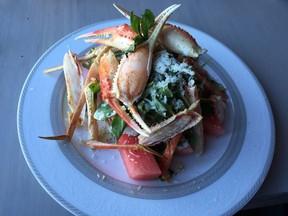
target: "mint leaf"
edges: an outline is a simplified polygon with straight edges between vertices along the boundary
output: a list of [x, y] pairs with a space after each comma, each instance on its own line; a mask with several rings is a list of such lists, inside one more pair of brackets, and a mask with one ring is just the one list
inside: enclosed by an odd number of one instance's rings
[[134, 44], [135, 42], [134, 48], [138, 45], [145, 41], [145, 37], [144, 39], [141, 35], [136, 35], [138, 36], [134, 37]]
[[[142, 43], [147, 40], [148, 40], [149, 36], [149, 31], [154, 25], [155, 20], [154, 22], [155, 17], [153, 13], [148, 9], [146, 9], [142, 14], [142, 18], [135, 16], [133, 11], [131, 12], [130, 19], [130, 23], [132, 28], [134, 32], [138, 34], [134, 39], [134, 48], [136, 48], [136, 46]], [[129, 49], [134, 51], [133, 48]]]
[[147, 39], [148, 39], [149, 35], [148, 36], [149, 31], [154, 25], [154, 20], [155, 18], [153, 13], [148, 9], [147, 9], [143, 12], [141, 22], [142, 33], [144, 38]]
[[133, 30], [135, 32], [138, 34], [140, 34], [140, 25], [141, 19], [138, 17], [134, 15], [133, 10], [131, 13], [130, 19], [130, 23]]

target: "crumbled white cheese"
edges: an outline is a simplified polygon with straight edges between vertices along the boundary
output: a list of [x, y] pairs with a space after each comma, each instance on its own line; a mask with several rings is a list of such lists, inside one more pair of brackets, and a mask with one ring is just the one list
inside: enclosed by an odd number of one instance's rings
[[151, 89], [151, 93], [150, 93], [152, 97], [155, 97], [157, 93], [156, 89]]
[[137, 105], [141, 107], [142, 111], [147, 113], [151, 111], [159, 114], [160, 116], [165, 117], [168, 115], [172, 115], [182, 110], [186, 107], [185, 94], [185, 89], [188, 83], [192, 84], [193, 80], [194, 72], [192, 67], [186, 63], [182, 63], [177, 60], [173, 55], [169, 53], [165, 50], [155, 53], [153, 59], [152, 72], [150, 81], [149, 86], [145, 91], [145, 96], [142, 101]]
[[190, 88], [194, 86], [195, 82], [194, 79], [190, 79], [188, 82], [188, 85]]
[[167, 75], [167, 72], [178, 73], [178, 72], [182, 73], [186, 73], [192, 76], [194, 75], [194, 72], [191, 66], [184, 62], [182, 63], [178, 62], [173, 56], [174, 55], [170, 54], [165, 50], [159, 52], [154, 55], [154, 61], [153, 65], [155, 72], [165, 75]]
[[166, 104], [167, 104], [167, 96], [165, 94], [162, 99], [163, 103]]
[[183, 106], [184, 108], [184, 104], [183, 101], [178, 99], [178, 100], [175, 101], [175, 108], [176, 110], [180, 110]]

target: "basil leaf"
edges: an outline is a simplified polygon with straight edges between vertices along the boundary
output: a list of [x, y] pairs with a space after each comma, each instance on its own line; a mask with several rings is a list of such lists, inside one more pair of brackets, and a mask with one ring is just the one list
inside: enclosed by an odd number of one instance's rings
[[117, 113], [105, 102], [101, 102], [98, 107], [95, 113], [94, 112], [94, 117], [95, 119], [100, 121], [102, 120], [106, 120], [111, 117], [115, 115]]
[[126, 126], [126, 122], [117, 114], [116, 115], [112, 121], [111, 126], [111, 131], [112, 135], [117, 139], [115, 140], [118, 140], [122, 134]]

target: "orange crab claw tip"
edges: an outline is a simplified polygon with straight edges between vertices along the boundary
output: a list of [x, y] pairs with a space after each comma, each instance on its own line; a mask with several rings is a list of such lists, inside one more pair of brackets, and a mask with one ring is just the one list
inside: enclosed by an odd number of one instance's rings
[[[95, 41], [102, 39], [108, 40], [109, 39], [114, 35], [112, 34], [117, 34], [117, 33], [119, 26], [113, 26], [106, 28], [97, 30], [87, 33], [81, 35], [75, 38], [76, 39], [94, 40], [97, 40]], [[126, 26], [124, 23], [122, 26]]]
[[98, 30], [96, 31], [87, 33], [79, 36], [75, 38], [75, 40], [82, 39], [83, 39], [87, 42], [95, 43], [99, 40], [104, 40], [102, 39], [106, 40], [110, 39], [112, 36], [112, 34], [108, 32], [104, 31], [100, 31]]
[[71, 140], [71, 137], [67, 135], [59, 135], [57, 136], [38, 136], [39, 138], [49, 140]]
[[117, 48], [121, 50], [128, 50], [134, 43], [134, 42], [133, 38], [137, 35], [133, 30], [128, 24], [120, 24], [122, 25], [109, 27], [107, 28], [101, 29], [88, 33], [79, 36], [75, 38], [78, 39], [83, 39], [86, 41], [84, 42], [100, 44], [110, 46]]

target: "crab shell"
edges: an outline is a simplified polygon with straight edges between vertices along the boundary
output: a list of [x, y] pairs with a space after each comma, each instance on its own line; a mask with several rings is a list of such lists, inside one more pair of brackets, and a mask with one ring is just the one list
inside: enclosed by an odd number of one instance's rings
[[[153, 133], [143, 120], [136, 109], [133, 104], [142, 94], [145, 88], [150, 75], [153, 52], [156, 42], [158, 42], [169, 50], [182, 55], [187, 55], [194, 58], [206, 51], [199, 47], [194, 38], [185, 31], [175, 26], [165, 23], [169, 16], [181, 5], [172, 5], [159, 14], [155, 20], [155, 26], [152, 28], [149, 39], [142, 44], [138, 46], [134, 52], [131, 52], [122, 58], [115, 73], [116, 62], [115, 64], [109, 68], [99, 67], [99, 73], [102, 95], [102, 99], [106, 101], [122, 118], [127, 124], [141, 135], [145, 137], [149, 137]], [[132, 28], [126, 24], [123, 25], [111, 27], [105, 29], [99, 30], [79, 36], [78, 38], [83, 38], [88, 42], [100, 44], [113, 47], [126, 52], [134, 43], [133, 39], [136, 35]], [[100, 59], [100, 64], [107, 64], [103, 62], [105, 61], [109, 62], [116, 57], [109, 53], [109, 58], [105, 57]], [[118, 100], [119, 100], [128, 108], [129, 112], [121, 106]], [[164, 126], [161, 123], [160, 125], [157, 130]], [[132, 120], [130, 116], [134, 117]]]
[[194, 58], [198, 58], [200, 54], [204, 54], [207, 50], [206, 49], [202, 49], [197, 43], [194, 37], [184, 30], [179, 27], [169, 24], [165, 24], [158, 38], [159, 42], [166, 48], [171, 51], [184, 56], [188, 56]]
[[196, 111], [199, 107], [199, 100], [194, 103], [187, 109], [184, 110], [156, 125], [150, 128], [152, 132], [149, 137], [144, 137], [146, 136], [140, 135], [138, 136], [139, 144], [148, 145], [154, 145], [158, 143], [166, 140], [170, 138], [191, 128], [196, 125], [202, 120], [202, 116]]
[[128, 56], [124, 56], [119, 65], [116, 75], [114, 79], [113, 87], [113, 91], [118, 99], [123, 102], [127, 107], [131, 106], [134, 102], [136, 100], [141, 96], [146, 86], [146, 84], [150, 74], [146, 69], [148, 60], [148, 51], [147, 47], [141, 47], [137, 49], [137, 52], [130, 53]]
[[[127, 51], [134, 43], [133, 39], [135, 34], [131, 27], [126, 24], [95, 31], [78, 37], [87, 39], [86, 41], [105, 45], [101, 53], [94, 62], [95, 76], [100, 78], [102, 96], [109, 104], [122, 118], [127, 124], [144, 137], [151, 137], [152, 140], [161, 140], [163, 135], [159, 135], [167, 130], [173, 129], [173, 124], [182, 130], [192, 127], [202, 117], [197, 115], [189, 109], [184, 112], [176, 114], [169, 119], [150, 129], [143, 120], [132, 103], [139, 98], [142, 94], [149, 78], [154, 47], [157, 41], [161, 43], [168, 49], [180, 54], [184, 54], [187, 52], [184, 49], [180, 50], [175, 49], [175, 44], [183, 44], [179, 47], [196, 50], [192, 53], [202, 53], [202, 49], [198, 49], [198, 46], [192, 36], [183, 30], [171, 25], [164, 25], [169, 16], [181, 5], [172, 5], [164, 10], [155, 20], [156, 24], [153, 28], [149, 39], [135, 49], [136, 50], [123, 58], [118, 67], [118, 62], [114, 61], [107, 67], [101, 66], [115, 57], [110, 53], [106, 58], [104, 53], [108, 51], [108, 46], [114, 47], [120, 50]], [[79, 112], [78, 108], [82, 108], [86, 98], [82, 92], [70, 125], [65, 136], [69, 138], [71, 137], [76, 126], [73, 124]], [[130, 114], [120, 105], [119, 100], [128, 107]], [[146, 141], [140, 142], [150, 144], [156, 142]], [[86, 82], [90, 80], [89, 73]], [[131, 113], [133, 119], [129, 118]], [[198, 56], [194, 54], [190, 57]]]
[[[84, 83], [84, 79], [82, 75], [82, 71], [80, 65], [79, 65], [77, 56], [69, 50], [68, 55], [67, 52], [64, 56], [63, 61], [63, 68], [66, 86], [67, 88], [67, 100], [70, 111], [68, 114], [70, 119], [75, 110], [79, 99], [81, 94], [81, 91], [83, 87]], [[85, 110], [83, 109], [80, 116], [79, 121], [80, 122], [82, 122], [84, 118], [85, 114]]]
[[115, 47], [120, 50], [129, 50], [132, 45], [133, 47], [134, 43], [133, 38], [137, 35], [130, 26], [126, 24], [121, 24], [123, 25], [109, 27], [104, 29], [96, 30], [92, 32], [81, 35], [76, 38], [77, 39], [83, 39], [88, 43], [93, 43], [100, 44], [108, 46]]

